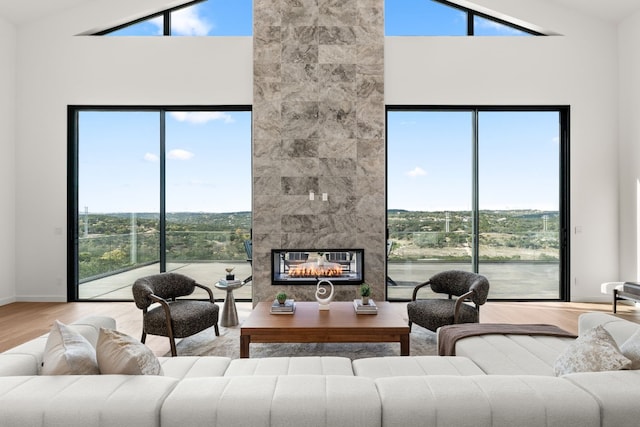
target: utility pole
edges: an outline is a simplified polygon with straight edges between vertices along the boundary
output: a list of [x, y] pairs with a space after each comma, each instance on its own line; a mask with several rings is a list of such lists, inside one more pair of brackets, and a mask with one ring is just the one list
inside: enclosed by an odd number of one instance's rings
[[89, 207], [85, 206], [84, 223], [84, 237], [88, 237], [88, 208]]

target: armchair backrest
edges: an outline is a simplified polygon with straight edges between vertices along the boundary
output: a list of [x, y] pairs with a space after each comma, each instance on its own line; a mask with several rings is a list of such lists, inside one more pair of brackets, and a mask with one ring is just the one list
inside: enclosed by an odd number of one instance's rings
[[458, 296], [458, 297], [472, 291], [474, 291], [470, 298], [476, 305], [481, 305], [485, 303], [487, 299], [489, 290], [489, 283], [485, 276], [471, 272], [455, 270], [449, 270], [434, 275], [429, 279], [430, 287], [434, 292]]
[[141, 309], [147, 308], [154, 302], [149, 296], [153, 294], [164, 299], [171, 299], [192, 294], [195, 289], [195, 280], [181, 274], [175, 273], [161, 273], [137, 279], [134, 283], [132, 289], [133, 296], [136, 306]]

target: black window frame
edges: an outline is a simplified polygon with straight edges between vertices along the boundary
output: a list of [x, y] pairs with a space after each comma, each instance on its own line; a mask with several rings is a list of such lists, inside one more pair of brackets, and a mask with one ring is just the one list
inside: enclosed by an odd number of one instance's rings
[[[208, 111], [229, 112], [233, 111], [253, 113], [252, 105], [217, 105], [213, 106], [177, 105], [147, 106], [137, 105], [67, 105], [67, 112], [67, 268], [67, 302], [89, 302], [93, 300], [79, 299], [79, 284], [78, 255], [79, 233], [78, 229], [79, 213], [78, 195], [79, 185], [79, 144], [78, 121], [79, 113], [83, 111], [95, 111], [114, 112], [118, 111], [137, 112], [160, 112], [160, 147], [164, 153], [165, 143], [165, 125], [164, 120], [166, 113], [179, 111], [194, 112]], [[160, 164], [160, 227], [162, 231], [160, 235], [160, 265], [165, 267], [166, 261], [165, 214], [166, 214], [164, 181], [165, 183], [165, 175], [164, 154], [162, 154]], [[119, 302], [132, 300], [106, 299], [100, 299], [99, 302]], [[161, 271], [165, 270], [161, 266]]]
[[483, 18], [508, 27], [528, 34], [534, 36], [545, 36], [547, 35], [523, 26], [522, 26], [494, 16], [465, 7], [447, 0], [427, 0], [437, 3], [456, 9], [466, 14], [467, 18], [467, 36], [475, 36], [475, 27], [474, 18], [477, 17]]
[[171, 13], [178, 10], [206, 1], [207, 0], [195, 0], [184, 4], [145, 16], [123, 24], [93, 33], [92, 35], [99, 36], [103, 36], [130, 26], [161, 16], [163, 17], [163, 32], [162, 36], [171, 36]]
[[[473, 155], [473, 172], [476, 176], [472, 190], [472, 209], [477, 212], [479, 188], [477, 186], [478, 161], [478, 116], [480, 112], [559, 112], [560, 137], [559, 146], [559, 177], [560, 181], [559, 196], [559, 214], [560, 226], [559, 233], [560, 249], [559, 257], [560, 269], [559, 298], [555, 299], [533, 298], [507, 298], [495, 299], [489, 298], [489, 300], [509, 302], [530, 302], [539, 301], [548, 302], [557, 301], [566, 302], [570, 301], [571, 282], [570, 259], [570, 114], [571, 105], [533, 105], [529, 106], [509, 105], [484, 106], [480, 105], [385, 105], [385, 152], [389, 153], [388, 126], [388, 113], [395, 111], [433, 111], [465, 111], [473, 113], [473, 136], [474, 142]], [[478, 273], [478, 239], [474, 238], [473, 246], [474, 258], [472, 262], [472, 270]], [[478, 215], [474, 215], [473, 233], [477, 232], [479, 225]], [[388, 155], [385, 155], [385, 176], [388, 176]], [[388, 213], [385, 217], [386, 236], [389, 236], [388, 219]], [[408, 300], [396, 298], [388, 298], [389, 301], [396, 301], [405, 302]], [[385, 195], [389, 192], [388, 183], [385, 178]], [[388, 212], [388, 199], [385, 197], [385, 211]], [[385, 276], [388, 277], [388, 266], [385, 262]], [[390, 285], [385, 283], [386, 288]]]

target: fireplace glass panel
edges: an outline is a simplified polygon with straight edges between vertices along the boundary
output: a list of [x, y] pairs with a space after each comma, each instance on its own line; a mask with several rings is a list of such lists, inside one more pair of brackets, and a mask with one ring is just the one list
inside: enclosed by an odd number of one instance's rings
[[308, 285], [315, 285], [318, 280], [329, 280], [334, 284], [360, 284], [364, 282], [364, 249], [340, 249], [324, 250], [314, 249], [310, 250], [304, 249], [273, 249], [272, 254], [272, 285], [295, 285], [299, 284]]

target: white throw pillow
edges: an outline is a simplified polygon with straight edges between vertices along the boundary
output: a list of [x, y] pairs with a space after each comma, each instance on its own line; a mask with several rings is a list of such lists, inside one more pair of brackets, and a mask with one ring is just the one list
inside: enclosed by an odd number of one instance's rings
[[50, 332], [45, 345], [41, 375], [94, 375], [99, 373], [95, 350], [89, 341], [81, 335], [64, 324], [56, 320]]
[[631, 361], [622, 354], [615, 341], [604, 327], [599, 325], [580, 336], [565, 349], [556, 360], [554, 364], [554, 371], [557, 376], [577, 372], [587, 372], [610, 371], [628, 369], [631, 365]]
[[158, 359], [150, 349], [137, 340], [121, 332], [101, 327], [96, 348], [98, 366], [101, 374], [150, 375], [162, 375], [162, 369]]
[[635, 333], [624, 342], [620, 347], [620, 349], [623, 355], [632, 361], [631, 369], [640, 369], [640, 328]]

